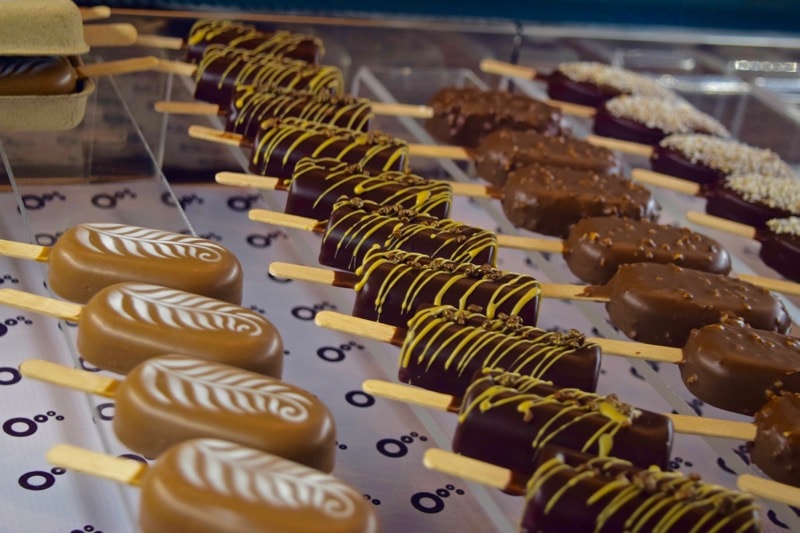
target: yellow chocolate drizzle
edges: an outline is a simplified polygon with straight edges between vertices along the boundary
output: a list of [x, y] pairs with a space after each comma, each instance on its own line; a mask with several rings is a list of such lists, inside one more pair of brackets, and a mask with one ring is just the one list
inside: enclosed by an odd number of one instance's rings
[[[568, 497], [569, 492], [582, 484], [599, 477], [605, 477], [607, 482], [584, 502], [596, 515], [594, 532], [603, 531], [609, 522], [621, 512], [631, 512], [625, 521], [624, 530], [630, 532], [647, 531], [657, 533], [665, 533], [673, 531], [687, 531], [684, 524], [678, 524], [689, 512], [699, 511], [699, 517], [694, 519], [692, 532], [729, 530], [742, 531], [755, 531], [759, 529], [758, 508], [750, 495], [700, 481], [698, 477], [663, 471], [654, 466], [646, 470], [634, 469], [629, 462], [614, 458], [591, 457], [582, 465], [575, 467], [564, 464], [561, 458], [556, 457], [545, 462], [538, 468], [528, 482], [526, 498], [529, 505], [541, 491], [544, 484], [557, 475], [567, 473], [570, 479], [549, 496], [544, 506], [544, 515], [553, 512], [562, 500]], [[624, 468], [621, 473], [612, 473], [616, 467]], [[633, 510], [624, 509], [626, 505], [634, 505]], [[581, 508], [571, 512], [584, 512]]]
[[257, 56], [247, 52], [219, 45], [209, 45], [198, 64], [195, 74], [195, 81], [200, 83], [207, 72], [216, 72], [219, 68], [218, 63], [229, 63], [220, 74], [216, 85], [219, 90], [229, 78], [237, 85], [271, 85], [295, 89], [304, 89], [315, 93], [326, 92], [337, 94], [344, 94], [344, 84], [342, 72], [336, 67], [327, 65], [316, 65], [283, 58], [277, 55], [271, 56], [267, 55]]
[[336, 244], [337, 255], [343, 250], [354, 258], [362, 257], [362, 250], [374, 233], [387, 226], [391, 228], [389, 235], [379, 246], [386, 250], [399, 250], [411, 246], [413, 241], [424, 239], [431, 240], [436, 239], [438, 246], [431, 255], [446, 258], [458, 262], [470, 262], [490, 250], [495, 250], [488, 256], [495, 260], [497, 244], [495, 235], [489, 231], [468, 226], [450, 219], [440, 219], [419, 213], [415, 210], [396, 205], [381, 207], [378, 203], [355, 199], [344, 199], [334, 204], [334, 211], [343, 211], [348, 213], [332, 223], [328, 223], [322, 242], [328, 241], [337, 230], [343, 229], [341, 238]]
[[[393, 251], [369, 250], [363, 264], [355, 271], [358, 278], [354, 288], [357, 292], [361, 291], [368, 280], [379, 267], [388, 265], [389, 269], [382, 281], [373, 304], [379, 316], [386, 298], [394, 289], [397, 284], [404, 282], [409, 284], [400, 307], [401, 312], [408, 312], [423, 303], [437, 305], [444, 303], [459, 280], [471, 280], [470, 286], [459, 295], [457, 307], [467, 308], [471, 296], [481, 287], [490, 288], [490, 295], [481, 304], [485, 306], [488, 316], [494, 316], [501, 304], [510, 299], [514, 302], [508, 312], [515, 315], [521, 315], [527, 305], [535, 304], [541, 292], [540, 283], [530, 276], [502, 271], [488, 265], [476, 265], [429, 257], [421, 254]], [[441, 284], [438, 288], [426, 291], [429, 284]]]
[[[491, 319], [480, 313], [457, 309], [451, 306], [439, 306], [420, 310], [409, 320], [407, 333], [401, 350], [400, 364], [403, 369], [412, 365], [411, 356], [415, 353], [419, 354], [415, 364], [423, 366], [429, 370], [437, 364], [447, 371], [453, 370], [459, 375], [478, 366], [485, 368], [500, 368], [516, 374], [525, 368], [525, 374], [535, 377], [541, 377], [564, 356], [594, 345], [584, 342], [583, 336], [575, 330], [566, 333], [548, 332], [532, 326], [524, 326], [517, 317], [502, 316]], [[456, 324], [464, 324], [456, 330], [451, 327]], [[475, 364], [475, 360], [481, 358], [480, 364]]]
[[234, 131], [239, 131], [245, 124], [262, 122], [267, 119], [291, 116], [306, 120], [362, 131], [366, 131], [370, 122], [374, 116], [368, 101], [347, 95], [338, 96], [325, 93], [315, 93], [308, 91], [293, 91], [278, 87], [272, 88], [249, 86], [243, 86], [237, 89], [234, 105], [237, 110], [237, 116], [233, 123]]
[[286, 118], [278, 120], [267, 120], [262, 125], [262, 133], [253, 151], [252, 162], [254, 166], [260, 167], [278, 154], [282, 153], [281, 162], [286, 165], [295, 151], [302, 150], [309, 157], [320, 157], [329, 146], [337, 146], [337, 153], [328, 155], [340, 161], [356, 148], [366, 147], [364, 155], [360, 160], [360, 164], [368, 164], [372, 159], [385, 160], [382, 168], [387, 171], [394, 169], [404, 162], [408, 154], [407, 143], [378, 132], [363, 133], [343, 128], [338, 128], [294, 118]]
[[283, 30], [272, 32], [263, 32], [249, 25], [242, 24], [227, 20], [218, 20], [204, 19], [196, 22], [190, 30], [187, 42], [190, 46], [212, 41], [222, 34], [227, 33], [237, 34], [230, 39], [226, 44], [231, 47], [235, 47], [244, 42], [254, 39], [263, 39], [263, 43], [250, 50], [256, 53], [285, 53], [296, 49], [302, 42], [312, 42], [320, 51], [320, 56], [325, 52], [321, 39], [310, 35], [290, 32]]

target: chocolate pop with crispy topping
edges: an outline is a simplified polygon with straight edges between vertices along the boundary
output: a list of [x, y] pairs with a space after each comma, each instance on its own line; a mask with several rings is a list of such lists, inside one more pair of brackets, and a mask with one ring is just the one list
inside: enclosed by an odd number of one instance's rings
[[766, 404], [755, 414], [754, 421], [757, 427], [756, 437], [749, 447], [750, 455], [754, 463], [769, 476], [776, 481], [800, 487], [800, 394], [796, 393], [783, 392], [772, 396]]
[[433, 117], [426, 121], [425, 126], [434, 138], [445, 143], [468, 147], [476, 147], [482, 137], [494, 131], [502, 129], [533, 131], [546, 135], [560, 135], [569, 131], [567, 123], [561, 111], [557, 108], [526, 96], [505, 91], [488, 91], [473, 87], [446, 87], [436, 92], [428, 101], [428, 106], [433, 109]]
[[640, 96], [620, 96], [607, 101], [597, 112], [594, 118], [593, 132], [598, 135], [649, 145], [654, 145], [668, 135], [682, 133], [701, 133], [724, 137], [729, 137], [730, 133], [720, 122], [685, 102], [670, 101], [657, 98]]
[[503, 211], [511, 223], [518, 227], [545, 234], [566, 238], [572, 226], [584, 217], [599, 216], [616, 216], [637, 219], [656, 220], [660, 211], [660, 207], [649, 189], [618, 176], [603, 174], [587, 170], [576, 170], [564, 167], [553, 167], [534, 164], [511, 172], [503, 189], [502, 203]]
[[771, 150], [752, 146], [729, 138], [722, 138], [705, 134], [674, 134], [666, 137], [653, 147], [650, 163], [653, 171], [702, 184], [710, 184], [736, 174], [755, 174], [779, 177], [794, 177], [794, 173], [789, 165], [781, 159], [779, 155]]
[[564, 135], [547, 135], [534, 131], [522, 131], [502, 129], [484, 136], [474, 151], [473, 157], [477, 175], [499, 187], [503, 186], [507, 180], [509, 173], [535, 163], [551, 167], [564, 167], [595, 172], [602, 175], [609, 174], [619, 174], [621, 170], [621, 163], [617, 156], [609, 149], [591, 144], [586, 141]]

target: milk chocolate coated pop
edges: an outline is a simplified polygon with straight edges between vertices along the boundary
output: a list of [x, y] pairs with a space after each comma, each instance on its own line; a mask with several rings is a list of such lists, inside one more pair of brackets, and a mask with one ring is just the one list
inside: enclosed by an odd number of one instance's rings
[[272, 56], [261, 56], [218, 45], [212, 45], [207, 48], [194, 73], [196, 85], [194, 96], [198, 100], [214, 103], [223, 108], [227, 108], [230, 104], [236, 86], [245, 85], [272, 85], [315, 92], [324, 92], [334, 94], [344, 93], [342, 72], [336, 67], [327, 65], [316, 65], [294, 60]]
[[318, 38], [313, 36], [280, 30], [272, 32], [260, 31], [253, 26], [228, 20], [212, 19], [202, 19], [195, 22], [190, 29], [187, 39], [187, 61], [196, 62], [200, 61], [207, 47], [214, 45], [222, 45], [249, 51], [255, 53], [279, 55], [311, 63], [318, 63], [325, 50], [322, 41]]
[[370, 503], [357, 491], [335, 477], [282, 458], [250, 448], [219, 439], [197, 439], [179, 444], [165, 451], [151, 467], [132, 459], [111, 457], [66, 445], [56, 446], [47, 453], [48, 460], [56, 465], [134, 485], [140, 485], [142, 490], [138, 524], [143, 533], [161, 533], [169, 531], [192, 531], [198, 533], [284, 532], [295, 533], [323, 530], [338, 533], [376, 533], [382, 530]]
[[458, 425], [452, 443], [454, 452], [510, 469], [526, 476], [533, 474], [536, 452], [547, 444], [555, 444], [601, 457], [612, 456], [626, 459], [643, 468], [653, 465], [666, 468], [669, 461], [673, 429], [671, 421], [663, 415], [637, 409], [620, 401], [615, 396], [603, 396], [574, 389], [561, 389], [537, 379], [495, 370], [483, 370], [469, 387], [462, 401]]
[[783, 391], [800, 392], [800, 339], [771, 331], [749, 327], [734, 320], [693, 329], [682, 349], [684, 360], [680, 366], [681, 375], [688, 390], [701, 400], [720, 408], [749, 415], [755, 414], [770, 397]]
[[0, 56], [0, 96], [43, 95], [71, 94], [77, 90], [79, 78], [77, 71], [68, 57], [58, 56]]
[[474, 87], [447, 87], [440, 90], [429, 100], [428, 104], [433, 110], [433, 116], [424, 123], [426, 128], [438, 141], [468, 147], [476, 147], [483, 136], [500, 129], [531, 130], [547, 135], [557, 135], [565, 133], [569, 129], [563, 115], [559, 109], [526, 96], [503, 91], [487, 91]]
[[196, 438], [218, 438], [276, 455], [327, 472], [333, 469], [336, 444], [336, 432], [334, 420], [328, 409], [318, 398], [307, 391], [282, 381], [227, 365], [184, 355], [165, 355], [142, 361], [121, 381], [100, 375], [39, 360], [30, 360], [22, 363], [19, 370], [26, 376], [105, 396], [115, 400], [113, 428], [116, 435], [122, 443], [133, 451], [147, 457], [157, 457], [173, 445]]
[[608, 297], [606, 308], [610, 321], [628, 337], [642, 342], [670, 346], [684, 346], [692, 329], [719, 322], [726, 316], [739, 317], [755, 328], [782, 333], [788, 332], [791, 320], [782, 302], [764, 289], [742, 280], [676, 266], [651, 263], [635, 263], [621, 266], [606, 285], [586, 287], [585, 294]]
[[729, 138], [730, 133], [721, 123], [685, 102], [670, 101], [652, 97], [634, 96], [620, 96], [606, 102], [597, 112], [594, 118], [593, 133], [603, 136], [648, 145], [654, 145], [668, 135], [682, 133], [700, 133]]
[[573, 226], [564, 244], [564, 257], [570, 270], [583, 281], [595, 284], [607, 283], [622, 264], [642, 262], [668, 263], [692, 269], [721, 274], [728, 274], [731, 268], [731, 259], [726, 250], [715, 240], [684, 227], [657, 224], [648, 220], [637, 220], [609, 216], [605, 217], [590, 217], [582, 219]]
[[125, 374], [142, 361], [163, 354], [188, 354], [279, 378], [282, 372], [283, 354], [282, 338], [273, 325], [259, 314], [239, 306], [187, 292], [144, 283], [119, 283], [102, 289], [84, 306], [8, 289], [0, 289], [0, 302], [63, 319], [79, 322], [77, 341], [78, 352], [88, 363], [103, 369]]
[[490, 318], [478, 310], [469, 310], [446, 306], [422, 306], [408, 322], [408, 328], [396, 328], [329, 311], [320, 311], [314, 319], [318, 325], [387, 342], [401, 347], [398, 380], [424, 389], [461, 398], [477, 371], [484, 368], [495, 368], [554, 382], [559, 386], [576, 388], [587, 391], [595, 391], [600, 367], [601, 352], [598, 344], [587, 341], [579, 331], [550, 332], [525, 324], [519, 317], [502, 315]]
[[237, 258], [227, 249], [213, 241], [177, 233], [113, 223], [85, 223], [68, 229], [51, 248], [0, 241], [0, 254], [44, 261], [49, 264], [48, 285], [60, 297], [84, 304], [100, 290], [115, 283], [133, 281], [151, 283], [199, 294], [237, 304], [241, 303], [243, 273]]
[[782, 160], [776, 153], [768, 149], [759, 148], [731, 139], [702, 134], [674, 134], [666, 137], [654, 146], [650, 161], [652, 170], [661, 173], [701, 184], [711, 184], [734, 174], [755, 174], [782, 177], [794, 177], [794, 173], [789, 165]]
[[656, 220], [660, 211], [660, 207], [648, 189], [618, 176], [601, 174], [585, 170], [576, 170], [564, 167], [550, 167], [534, 164], [509, 173], [503, 190], [502, 203], [503, 211], [511, 223], [518, 227], [545, 234], [566, 238], [572, 226], [583, 218], [593, 216], [617, 216], [635, 219]]
[[794, 486], [800, 486], [800, 394], [784, 392], [774, 395], [755, 415], [755, 423], [758, 429], [756, 436], [750, 447], [750, 457], [757, 466], [774, 480]]
[[509, 173], [534, 163], [552, 167], [564, 167], [595, 172], [599, 174], [619, 174], [621, 170], [621, 163], [617, 156], [609, 149], [591, 144], [583, 140], [564, 135], [546, 135], [533, 131], [522, 131], [503, 129], [488, 134], [481, 139], [474, 151], [474, 159], [477, 175], [501, 188], [505, 183]]

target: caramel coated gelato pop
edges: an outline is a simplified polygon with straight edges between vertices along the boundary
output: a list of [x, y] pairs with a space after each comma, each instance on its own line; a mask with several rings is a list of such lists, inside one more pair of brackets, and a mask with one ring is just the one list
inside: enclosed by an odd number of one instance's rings
[[54, 465], [132, 485], [140, 486], [142, 490], [138, 524], [143, 533], [160, 533], [170, 531], [191, 531], [197, 533], [285, 532], [294, 533], [325, 530], [334, 533], [379, 533], [381, 527], [369, 501], [351, 487], [333, 476], [274, 455], [219, 439], [196, 439], [175, 445], [165, 452], [150, 466], [133, 459], [115, 457], [67, 445], [59, 445], [48, 451], [47, 458]]
[[165, 354], [186, 354], [242, 368], [277, 378], [281, 376], [283, 364], [283, 346], [280, 334], [269, 321], [254, 311], [222, 301], [191, 293], [145, 283], [118, 283], [101, 290], [84, 306], [11, 289], [0, 289], [0, 303], [79, 323], [76, 343], [79, 354], [89, 363], [99, 368], [125, 374], [142, 361]]
[[336, 434], [335, 422], [327, 407], [313, 394], [283, 381], [235, 367], [185, 355], [165, 355], [146, 360], [134, 367], [123, 380], [119, 380], [41, 360], [27, 360], [19, 366], [23, 376], [103, 396], [115, 400], [113, 428], [120, 441], [134, 452], [150, 458], [157, 457], [168, 448], [183, 441], [199, 438], [220, 438], [282, 457], [328, 473], [334, 466]]
[[182, 290], [237, 304], [241, 304], [243, 276], [241, 265], [233, 253], [214, 241], [178, 233], [114, 223], [85, 223], [74, 226], [63, 233], [52, 247], [47, 247], [0, 240], [0, 255], [34, 260], [48, 263], [48, 287], [59, 296], [80, 303], [85, 303], [103, 288], [121, 282], [144, 282]]
[[[593, 457], [556, 446], [547, 446], [537, 455], [533, 475], [526, 478], [513, 471], [436, 448], [427, 450], [423, 460], [426, 467], [498, 488], [510, 493], [526, 496], [526, 506], [520, 522], [520, 531], [524, 533], [542, 532], [557, 533], [572, 529], [576, 531], [692, 531], [698, 524], [722, 533], [754, 533], [762, 531], [762, 511], [750, 494], [703, 482], [698, 476], [664, 471], [657, 467], [640, 468], [627, 461], [613, 457]], [[749, 484], [754, 476], [740, 476]]]

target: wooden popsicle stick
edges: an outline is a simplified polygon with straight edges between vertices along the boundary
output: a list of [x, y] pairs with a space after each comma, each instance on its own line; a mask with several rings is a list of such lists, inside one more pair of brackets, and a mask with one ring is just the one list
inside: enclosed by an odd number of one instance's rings
[[136, 27], [128, 23], [113, 23], [109, 24], [98, 24], [84, 25], [84, 40], [92, 47], [122, 47], [134, 45], [139, 35]]
[[111, 9], [107, 6], [95, 6], [93, 7], [83, 7], [79, 8], [82, 20], [85, 22], [89, 21], [100, 20], [110, 18], [111, 14]]
[[674, 430], [679, 433], [705, 436], [737, 439], [747, 441], [751, 441], [755, 438], [757, 429], [753, 423], [718, 419], [687, 415], [671, 414], [665, 415], [672, 420]]
[[0, 289], [0, 304], [8, 305], [20, 309], [34, 312], [69, 321], [78, 322], [80, 317], [83, 306], [82, 305], [46, 297], [13, 289]]
[[565, 113], [569, 115], [586, 118], [593, 118], [597, 112], [596, 108], [589, 106], [563, 101], [549, 99], [547, 103], [562, 110]]
[[606, 302], [610, 299], [606, 296], [584, 294], [583, 292], [586, 287], [582, 285], [568, 284], [541, 283], [541, 293], [542, 297], [549, 298], [586, 301], [599, 302]]
[[441, 158], [459, 160], [471, 161], [473, 158], [471, 151], [461, 146], [449, 145], [432, 145], [413, 143], [408, 145], [410, 155], [414, 156], [430, 158]]
[[155, 35], [138, 35], [135, 44], [138, 46], [149, 47], [172, 50], [180, 50], [184, 48], [185, 42], [183, 38]]
[[741, 280], [763, 288], [767, 290], [789, 295], [800, 296], [800, 283], [784, 280], [748, 274], [739, 274], [734, 276]]
[[250, 174], [231, 172], [220, 172], [215, 175], [215, 179], [217, 183], [225, 185], [245, 187], [249, 187], [266, 190], [284, 190], [281, 179], [272, 177], [268, 177]]
[[659, 187], [694, 196], [698, 196], [701, 191], [700, 186], [696, 183], [681, 179], [675, 177], [645, 169], [634, 168], [631, 172], [631, 179], [638, 182]]
[[225, 145], [242, 147], [248, 144], [242, 135], [228, 132], [204, 126], [196, 125], [191, 125], [188, 129], [188, 133], [190, 137]]
[[501, 234], [497, 234], [497, 243], [501, 247], [515, 249], [537, 251], [551, 253], [563, 253], [564, 249], [564, 245], [563, 241], [556, 239], [549, 239]]
[[433, 117], [433, 109], [425, 105], [420, 105], [396, 103], [389, 103], [373, 101], [370, 105], [372, 110], [376, 115], [387, 116], [401, 116], [413, 118], [427, 119]]
[[23, 376], [65, 387], [109, 398], [115, 398], [120, 384], [119, 380], [94, 373], [38, 359], [31, 359], [19, 364], [19, 370]]
[[650, 158], [652, 152], [652, 147], [648, 145], [617, 139], [593, 135], [589, 135], [584, 139], [588, 142], [594, 145], [634, 155], [637, 155]]
[[370, 379], [363, 382], [362, 387], [363, 391], [376, 396], [421, 406], [438, 410], [457, 413], [459, 412], [458, 399], [450, 395], [427, 390], [412, 386], [380, 380]]
[[502, 189], [484, 185], [477, 183], [468, 183], [452, 181], [442, 181], [445, 183], [449, 184], [454, 194], [458, 196], [462, 196], [478, 198], [487, 198], [498, 199], [502, 198]]
[[[385, 398], [448, 412], [459, 412], [460, 399], [450, 395], [431, 391], [409, 385], [378, 380], [365, 380], [362, 386], [363, 390], [368, 393]], [[672, 420], [674, 432], [687, 434], [737, 439], [747, 441], [754, 440], [756, 433], [756, 426], [752, 423], [685, 415], [671, 414], [665, 414]]]
[[402, 339], [405, 335], [405, 330], [389, 325], [333, 311], [327, 311], [323, 310], [318, 312], [315, 316], [315, 324], [321, 327], [338, 331], [355, 334], [363, 337], [387, 343], [398, 345], [402, 344]]
[[677, 348], [637, 342], [613, 339], [590, 337], [585, 341], [598, 344], [603, 352], [608, 354], [617, 355], [650, 361], [677, 364], [683, 363], [683, 355], [681, 349]]
[[750, 474], [742, 474], [737, 479], [737, 486], [739, 490], [752, 494], [755, 496], [797, 507], [800, 506], [800, 488], [763, 478]]
[[159, 60], [153, 56], [145, 56], [141, 57], [121, 60], [96, 63], [82, 65], [76, 68], [79, 74], [84, 77], [93, 77], [115, 75], [152, 70], [157, 67]]
[[47, 459], [51, 464], [79, 472], [135, 486], [140, 486], [144, 475], [148, 467], [145, 463], [137, 460], [112, 456], [107, 454], [96, 452], [68, 444], [60, 444], [51, 448], [46, 455]]
[[37, 261], [40, 262], [47, 262], [49, 258], [50, 248], [42, 246], [6, 240], [0, 240], [0, 256]]
[[423, 456], [423, 464], [427, 468], [503, 490], [515, 494], [525, 494], [525, 488], [519, 483], [511, 470], [471, 458], [436, 448], [429, 448]]
[[307, 231], [324, 231], [325, 223], [306, 217], [283, 213], [262, 209], [251, 209], [248, 214], [249, 219], [254, 221]]
[[154, 105], [154, 110], [160, 113], [165, 113], [185, 115], [221, 115], [220, 107], [215, 104], [200, 102], [163, 101], [157, 101]]
[[166, 73], [181, 75], [193, 77], [195, 74], [197, 69], [196, 65], [173, 60], [159, 59], [159, 64], [156, 68], [156, 70]]
[[355, 275], [348, 272], [343, 272], [295, 264], [279, 262], [272, 262], [269, 266], [269, 273], [274, 276], [280, 278], [311, 282], [324, 285], [349, 288], [354, 288], [358, 280]]
[[533, 68], [510, 63], [490, 58], [485, 58], [479, 62], [479, 68], [482, 72], [521, 79], [535, 80], [538, 72]]
[[691, 222], [696, 223], [710, 228], [719, 230], [751, 239], [756, 239], [756, 230], [754, 227], [738, 222], [695, 211], [687, 211], [686, 218]]

